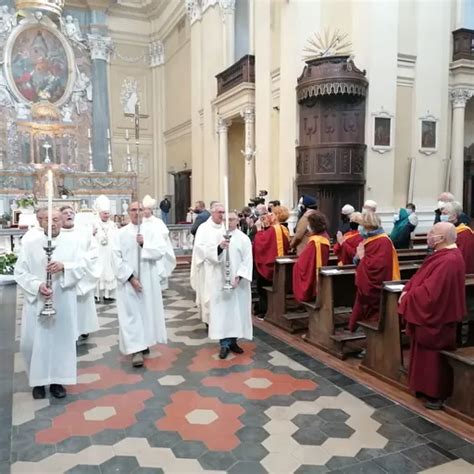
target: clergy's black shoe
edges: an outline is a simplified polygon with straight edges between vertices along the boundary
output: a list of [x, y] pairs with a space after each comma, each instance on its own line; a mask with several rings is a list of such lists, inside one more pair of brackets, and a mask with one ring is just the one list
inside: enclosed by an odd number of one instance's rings
[[230, 351], [231, 350], [227, 347], [222, 346], [220, 349], [219, 356], [220, 359], [226, 359]]
[[145, 355], [149, 355], [150, 353], [150, 349], [149, 347], [141, 352], [143, 353], [141, 354]]
[[50, 387], [50, 392], [53, 397], [58, 398], [62, 398], [66, 397], [66, 390], [63, 385], [59, 384], [51, 384]]
[[230, 346], [230, 351], [231, 351], [237, 354], [241, 354], [245, 352], [244, 351], [236, 342], [232, 342]]
[[32, 395], [34, 399], [44, 399], [46, 394], [45, 391], [45, 387], [43, 386], [35, 386], [32, 391]]

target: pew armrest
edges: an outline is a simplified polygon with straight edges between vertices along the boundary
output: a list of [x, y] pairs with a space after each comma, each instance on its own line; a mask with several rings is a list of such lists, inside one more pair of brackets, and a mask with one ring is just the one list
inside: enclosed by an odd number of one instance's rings
[[267, 286], [263, 287], [264, 290], [270, 293], [273, 293], [274, 291], [273, 287]]
[[474, 366], [474, 347], [468, 347], [464, 348], [461, 348], [454, 351], [440, 351], [445, 356], [454, 359], [465, 364], [469, 366]]
[[320, 306], [318, 302], [316, 301], [311, 301], [309, 302], [302, 302], [302, 305], [306, 308], [311, 311], [311, 310], [315, 310], [319, 308]]
[[382, 330], [381, 329], [378, 322], [370, 322], [364, 321], [360, 321], [356, 323], [363, 328], [368, 330], [370, 331], [379, 332]]

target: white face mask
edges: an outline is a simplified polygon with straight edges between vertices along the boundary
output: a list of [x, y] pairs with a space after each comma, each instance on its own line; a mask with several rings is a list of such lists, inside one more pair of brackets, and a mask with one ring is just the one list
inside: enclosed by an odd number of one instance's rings
[[440, 222], [449, 222], [449, 215], [443, 214], [441, 214], [440, 218]]
[[399, 221], [400, 217], [399, 218], [399, 214], [394, 214], [393, 219], [394, 223], [395, 222]]
[[413, 210], [408, 208], [407, 210], [406, 208], [407, 213], [410, 217], [411, 214], [412, 216]]

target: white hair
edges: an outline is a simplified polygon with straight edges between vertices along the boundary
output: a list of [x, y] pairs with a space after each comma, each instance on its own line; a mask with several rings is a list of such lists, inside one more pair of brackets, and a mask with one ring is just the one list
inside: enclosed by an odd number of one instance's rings
[[463, 208], [460, 202], [454, 201], [452, 202], [448, 202], [444, 205], [443, 209], [448, 215], [452, 216], [457, 215], [455, 216], [460, 216], [463, 211]]
[[222, 203], [215, 201], [217, 202], [213, 202], [211, 206], [211, 212], [213, 212], [219, 207], [224, 207]]

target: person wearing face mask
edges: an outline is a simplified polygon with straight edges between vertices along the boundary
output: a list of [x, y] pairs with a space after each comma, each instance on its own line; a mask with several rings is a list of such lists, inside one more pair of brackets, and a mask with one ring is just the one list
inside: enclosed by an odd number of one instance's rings
[[277, 217], [279, 213], [275, 207], [274, 209], [275, 214], [267, 214], [262, 217], [262, 220], [257, 222], [258, 226], [258, 230], [253, 241], [253, 256], [255, 264], [257, 285], [258, 301], [254, 308], [255, 313], [259, 319], [264, 319], [266, 314], [268, 305], [267, 298], [267, 293], [264, 287], [272, 285], [275, 261], [275, 257], [280, 257], [288, 254], [289, 246], [289, 236], [288, 229], [281, 224]]
[[315, 198], [307, 195], [302, 195], [298, 205], [299, 212], [298, 213], [298, 221], [295, 230], [295, 232], [290, 244], [291, 248], [296, 251], [297, 255], [300, 255], [306, 245], [310, 235], [307, 230], [308, 224], [308, 216], [316, 211], [318, 207], [317, 202]]
[[314, 301], [317, 291], [317, 279], [319, 268], [328, 264], [330, 247], [330, 243], [327, 237], [327, 224], [326, 217], [320, 211], [316, 211], [308, 217], [308, 231], [310, 235], [307, 245], [299, 257], [293, 268], [293, 292], [297, 301]]
[[367, 212], [362, 214], [361, 228], [360, 232], [364, 240], [358, 245], [354, 262], [357, 266], [355, 284], [357, 288], [355, 301], [349, 323], [349, 331], [355, 331], [358, 321], [377, 321], [379, 317], [380, 294], [384, 281], [400, 280], [400, 275], [398, 257], [389, 236], [383, 232], [380, 219], [375, 213]]
[[457, 235], [452, 223], [442, 222], [434, 225], [428, 234], [428, 244], [435, 252], [426, 258], [421, 266], [405, 287], [399, 299], [399, 313], [407, 323], [407, 334], [411, 340], [409, 374], [409, 386], [411, 391], [427, 399], [425, 406], [430, 409], [440, 410], [443, 402], [452, 392], [452, 370], [440, 351], [451, 350], [456, 349], [456, 327], [466, 314], [465, 281], [465, 266], [462, 254], [455, 244]]
[[347, 204], [342, 207], [341, 212], [341, 224], [339, 228], [339, 233], [340, 231], [343, 235], [345, 234], [351, 230], [350, 224], [350, 220], [351, 216], [355, 211], [354, 207], [349, 204]]
[[411, 232], [414, 230], [414, 226], [410, 223], [409, 216], [407, 209], [400, 208], [398, 213], [394, 217], [394, 226], [390, 236], [394, 246], [397, 249], [408, 249], [410, 245]]
[[[474, 234], [470, 227], [461, 222], [462, 208], [461, 204], [456, 201], [445, 204], [440, 217], [442, 222], [448, 222], [454, 225], [457, 235], [456, 244], [460, 251], [463, 257], [466, 269], [466, 274], [474, 274]], [[469, 316], [468, 325], [468, 329], [466, 345], [474, 345], [474, 321]], [[461, 343], [462, 343], [462, 331], [460, 331], [458, 336]], [[472, 314], [471, 310], [468, 314]]]
[[355, 212], [351, 214], [349, 225], [351, 229], [344, 234], [340, 231], [336, 234], [337, 241], [333, 249], [335, 254], [338, 258], [338, 266], [353, 264], [353, 260], [356, 255], [356, 250], [358, 246], [363, 240], [363, 238], [358, 229], [362, 219], [362, 214], [358, 212]]
[[[447, 204], [455, 201], [455, 198], [453, 194], [448, 192], [444, 192], [439, 195], [438, 200], [438, 206], [435, 211], [435, 218], [434, 223], [442, 222], [441, 217], [443, 208]], [[471, 220], [469, 218], [463, 211], [459, 217], [460, 222], [469, 225]]]
[[408, 218], [410, 223], [413, 227], [412, 233], [418, 225], [418, 218], [416, 214], [416, 208], [415, 204], [411, 203], [407, 203], [405, 207], [407, 211], [409, 217]]

